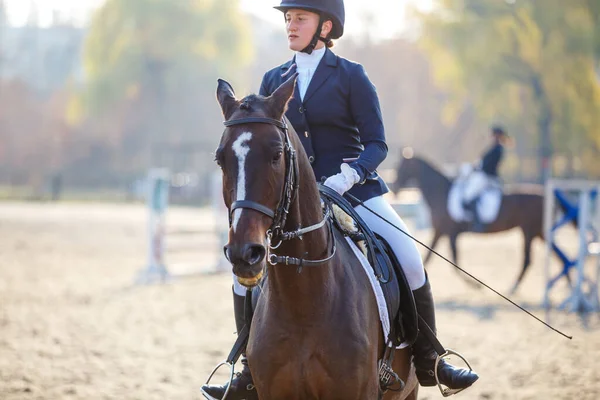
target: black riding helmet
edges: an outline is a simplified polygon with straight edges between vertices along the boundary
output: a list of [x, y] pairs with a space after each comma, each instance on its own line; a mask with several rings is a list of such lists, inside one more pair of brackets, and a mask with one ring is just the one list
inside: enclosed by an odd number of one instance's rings
[[[301, 51], [311, 54], [319, 40], [323, 41], [326, 43], [331, 39], [338, 39], [343, 35], [345, 18], [345, 10], [343, 0], [282, 0], [280, 5], [273, 8], [280, 10], [285, 14], [290, 9], [301, 9], [313, 12], [320, 15], [319, 25], [309, 45]], [[325, 39], [321, 38], [321, 26], [326, 20], [331, 20], [333, 26], [329, 37]]]
[[508, 133], [506, 131], [502, 125], [496, 124], [494, 125], [492, 125], [490, 129], [492, 133], [492, 135], [497, 135], [507, 137], [509, 137]]

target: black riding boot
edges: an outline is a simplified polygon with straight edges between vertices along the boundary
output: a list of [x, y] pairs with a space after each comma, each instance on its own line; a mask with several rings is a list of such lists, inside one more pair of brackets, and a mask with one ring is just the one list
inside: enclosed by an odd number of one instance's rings
[[[415, 365], [417, 377], [421, 386], [435, 386], [436, 382], [434, 374], [434, 370], [437, 354], [433, 346], [424, 334], [420, 332], [415, 342], [412, 346], [413, 354], [413, 361]], [[438, 365], [438, 375], [440, 383], [451, 389], [462, 389], [471, 386], [479, 377], [475, 372], [453, 366], [441, 359]], [[413, 293], [418, 314], [422, 317], [434, 333], [436, 333], [435, 314], [434, 304], [429, 279], [421, 288], [413, 291]]]
[[[243, 367], [241, 372], [236, 373], [231, 383], [231, 387], [227, 395], [227, 400], [258, 400], [258, 395], [253, 383], [252, 377], [250, 372], [245, 354], [242, 354], [241, 361]], [[241, 331], [245, 324], [244, 312], [245, 308], [245, 297], [234, 294], [234, 313], [237, 332]], [[205, 398], [212, 400], [222, 400], [228, 387], [228, 383], [221, 385], [206, 385], [202, 386], [201, 391]]]

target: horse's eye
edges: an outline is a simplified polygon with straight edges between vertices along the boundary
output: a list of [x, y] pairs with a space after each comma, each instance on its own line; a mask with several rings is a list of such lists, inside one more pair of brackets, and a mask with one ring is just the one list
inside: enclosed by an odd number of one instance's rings
[[272, 161], [274, 163], [278, 162], [281, 158], [282, 154], [282, 151], [277, 151], [274, 155]]

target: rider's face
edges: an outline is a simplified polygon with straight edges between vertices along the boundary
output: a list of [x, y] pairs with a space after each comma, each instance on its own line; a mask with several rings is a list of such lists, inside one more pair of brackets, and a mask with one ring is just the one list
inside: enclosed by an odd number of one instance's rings
[[[291, 50], [296, 51], [300, 51], [309, 45], [315, 33], [316, 33], [320, 18], [318, 14], [300, 9], [290, 9], [285, 13], [286, 25], [286, 30], [288, 37], [288, 45]], [[332, 28], [331, 21], [327, 21], [323, 24], [321, 36], [326, 37]], [[324, 47], [324, 42], [319, 41], [316, 46], [317, 49]]]

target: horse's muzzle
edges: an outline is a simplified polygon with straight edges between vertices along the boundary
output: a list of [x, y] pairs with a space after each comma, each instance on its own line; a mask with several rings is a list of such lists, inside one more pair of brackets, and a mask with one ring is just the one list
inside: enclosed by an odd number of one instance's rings
[[257, 285], [262, 277], [265, 264], [266, 249], [264, 245], [253, 243], [246, 243], [239, 245], [228, 244], [224, 248], [225, 255], [233, 267], [233, 273], [238, 277], [238, 281], [244, 286], [249, 287], [253, 287]]

